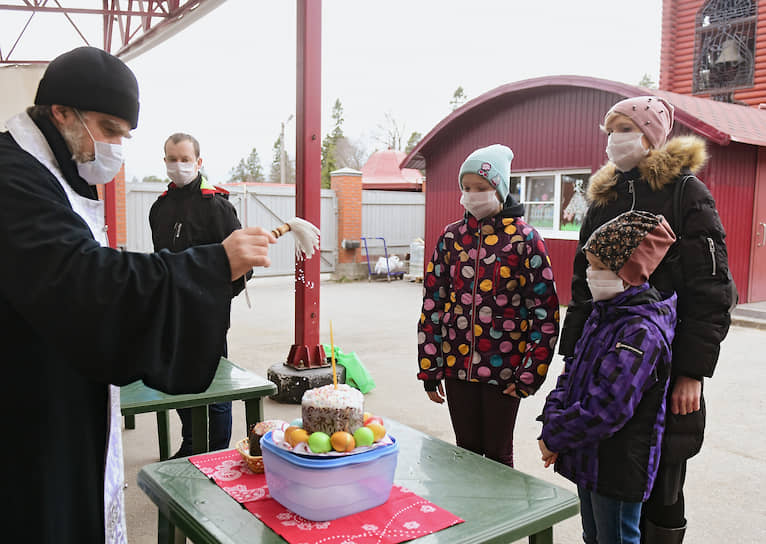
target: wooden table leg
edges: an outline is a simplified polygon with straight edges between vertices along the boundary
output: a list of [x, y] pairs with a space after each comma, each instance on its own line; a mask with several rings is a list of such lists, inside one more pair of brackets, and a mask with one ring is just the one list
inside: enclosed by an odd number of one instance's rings
[[552, 526], [537, 533], [529, 536], [529, 544], [553, 544], [553, 530]]
[[135, 416], [133, 415], [126, 415], [128, 416], [124, 416], [124, 419], [125, 429], [135, 429]]
[[249, 399], [245, 401], [246, 421], [246, 427], [244, 436], [249, 436], [249, 432], [251, 425], [263, 421], [264, 417], [263, 398], [256, 398], [254, 399]]
[[169, 459], [170, 453], [169, 420], [168, 410], [156, 411], [156, 416], [158, 429], [159, 451], [161, 461]]
[[204, 453], [209, 451], [208, 420], [208, 407], [204, 405], [192, 407], [192, 450], [194, 454]]

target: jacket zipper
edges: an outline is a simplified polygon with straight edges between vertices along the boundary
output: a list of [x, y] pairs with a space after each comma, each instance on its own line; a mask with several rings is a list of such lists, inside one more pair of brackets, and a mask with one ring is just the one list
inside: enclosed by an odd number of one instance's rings
[[174, 229], [173, 240], [172, 245], [174, 250], [176, 247], [176, 242], [180, 237], [182, 226], [182, 222], [176, 222], [173, 228]]
[[482, 247], [483, 238], [482, 237], [482, 222], [480, 222], [478, 228], [478, 234], [479, 242], [477, 247], [473, 280], [473, 284], [471, 310], [471, 348], [469, 352], [470, 360], [468, 370], [468, 381], [470, 381], [471, 377], [473, 362], [473, 357], [475, 346], [475, 307], [476, 293], [478, 282], [480, 252]]
[[630, 180], [628, 181], [629, 187], [629, 193], [631, 193], [632, 197], [632, 203], [630, 211], [633, 211], [635, 208], [636, 200], [636, 196], [634, 188], [634, 180]]
[[618, 341], [615, 347], [617, 349], [624, 349], [633, 353], [639, 356], [643, 356], [644, 354], [640, 349], [636, 348], [633, 346]]
[[716, 266], [715, 247], [712, 238], [708, 237], [707, 238], [708, 244], [712, 262], [712, 271], [711, 275], [714, 276], [716, 275]]

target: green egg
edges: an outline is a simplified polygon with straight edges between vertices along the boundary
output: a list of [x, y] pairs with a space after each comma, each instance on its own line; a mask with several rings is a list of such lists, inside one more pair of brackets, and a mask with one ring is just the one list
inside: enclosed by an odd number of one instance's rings
[[359, 427], [353, 434], [355, 441], [357, 446], [369, 446], [373, 444], [374, 440], [374, 433], [370, 428], [366, 427]]
[[323, 432], [318, 431], [313, 433], [309, 436], [308, 443], [309, 448], [312, 452], [317, 453], [324, 453], [329, 452], [332, 448], [330, 436]]
[[290, 426], [294, 426], [302, 428], [303, 426], [302, 418], [295, 418], [290, 424]]

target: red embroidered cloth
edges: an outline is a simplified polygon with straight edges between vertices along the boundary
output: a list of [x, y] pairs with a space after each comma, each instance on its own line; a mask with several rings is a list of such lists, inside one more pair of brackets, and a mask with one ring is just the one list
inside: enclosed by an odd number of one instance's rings
[[319, 522], [307, 520], [291, 512], [269, 496], [265, 475], [252, 473], [236, 449], [217, 452], [190, 457], [190, 462], [211, 479], [223, 490], [291, 544], [303, 544], [315, 542], [364, 544], [368, 543], [393, 544], [417, 538], [463, 522], [463, 520], [406, 489], [394, 484], [388, 501], [380, 506], [332, 521]]

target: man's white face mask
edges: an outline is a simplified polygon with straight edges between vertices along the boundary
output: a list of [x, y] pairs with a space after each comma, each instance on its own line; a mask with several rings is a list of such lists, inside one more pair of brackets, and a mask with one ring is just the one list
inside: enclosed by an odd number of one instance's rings
[[197, 177], [196, 163], [190, 162], [173, 161], [166, 163], [166, 170], [168, 177], [178, 188], [189, 184]]
[[643, 133], [639, 132], [613, 132], [608, 137], [608, 143], [606, 149], [607, 156], [617, 167], [621, 172], [626, 172], [636, 167], [643, 157], [649, 153], [649, 149], [644, 148], [642, 142]]
[[96, 141], [85, 123], [83, 118], [78, 110], [74, 110], [94, 144], [94, 150], [95, 156], [94, 160], [86, 162], [77, 162], [77, 167], [79, 175], [90, 185], [100, 185], [108, 183], [113, 180], [119, 171], [124, 161], [122, 145]]
[[593, 297], [593, 301], [598, 301], [609, 300], [625, 290], [623, 280], [617, 274], [610, 270], [595, 270], [590, 267], [586, 269], [586, 281]]

